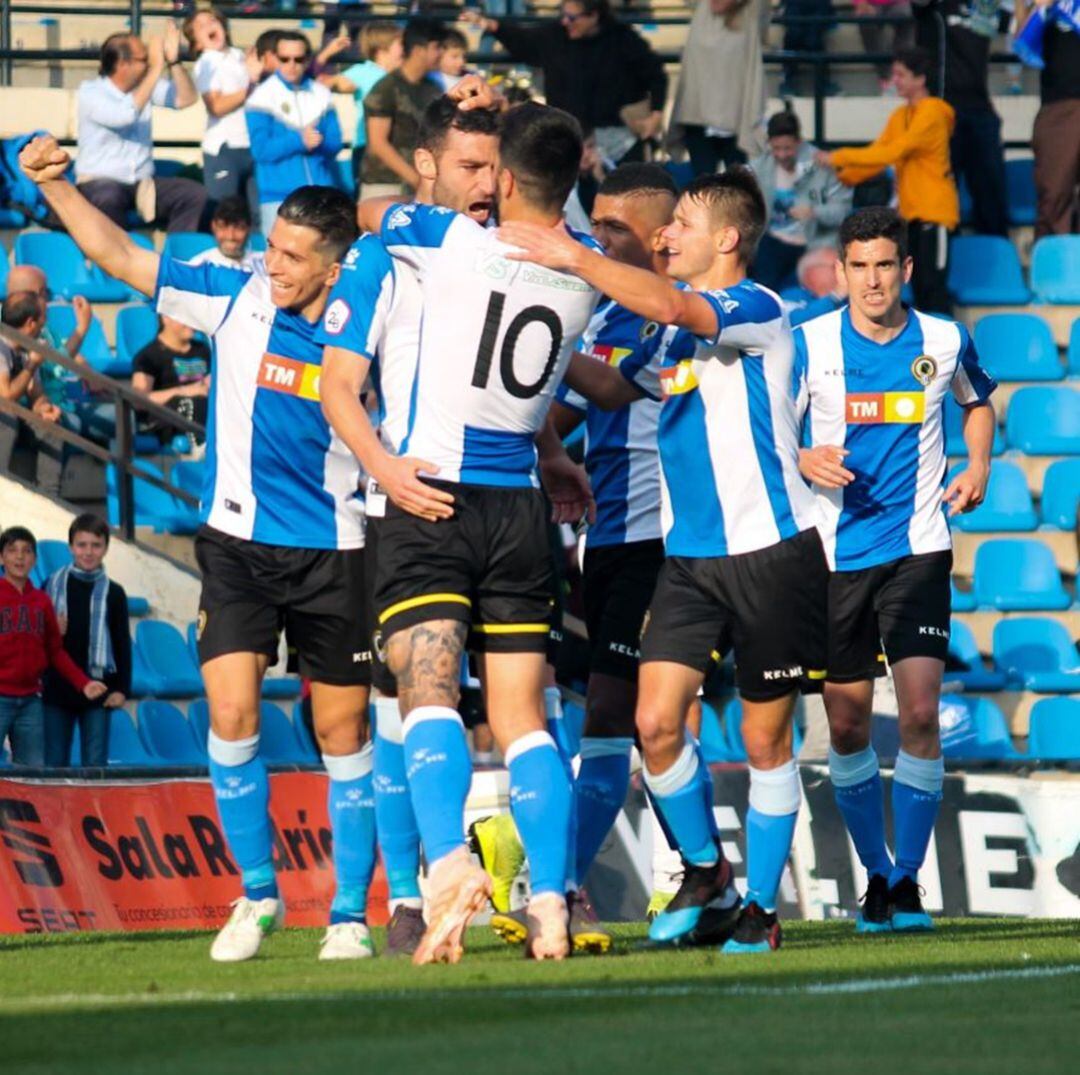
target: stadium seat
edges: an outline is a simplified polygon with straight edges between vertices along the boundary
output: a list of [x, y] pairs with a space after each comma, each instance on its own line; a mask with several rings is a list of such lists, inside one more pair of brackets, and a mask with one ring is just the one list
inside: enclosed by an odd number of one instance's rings
[[193, 662], [185, 639], [175, 627], [165, 622], [151, 619], [139, 621], [135, 631], [135, 647], [147, 675], [149, 693], [156, 697], [174, 698], [199, 696], [204, 689], [201, 673], [197, 665]]
[[9, 271], [8, 256], [6, 248], [0, 246], [0, 301], [7, 297], [7, 279]]
[[1000, 708], [990, 699], [944, 695], [941, 700], [940, 718], [942, 733], [942, 752], [945, 757], [952, 760], [1003, 760], [1023, 757], [1015, 750], [1006, 720]]
[[264, 698], [271, 699], [289, 699], [296, 698], [302, 688], [299, 678], [293, 675], [277, 676], [268, 675], [263, 679], [261, 693]]
[[724, 735], [729, 761], [743, 762], [747, 760], [746, 750], [741, 730], [742, 718], [741, 702], [738, 698], [734, 698], [724, 707]]
[[1064, 588], [1051, 550], [1040, 541], [1031, 539], [1000, 539], [983, 542], [975, 552], [974, 591], [977, 603], [980, 607], [1005, 611], [1065, 610], [1072, 602]]
[[975, 327], [974, 340], [981, 364], [997, 381], [1058, 381], [1065, 376], [1050, 328], [1046, 321], [1038, 315], [1023, 313], [998, 313], [982, 316]]
[[338, 185], [344, 192], [351, 195], [355, 194], [355, 185], [353, 173], [352, 162], [350, 158], [338, 158], [334, 161]]
[[1008, 239], [998, 236], [960, 236], [950, 243], [948, 275], [948, 289], [958, 303], [965, 305], [1026, 305], [1030, 298], [1030, 292], [1024, 283], [1022, 270], [1016, 249]]
[[[166, 491], [143, 479], [135, 478], [134, 483], [135, 515], [136, 526], [150, 526], [156, 533], [193, 534], [198, 526], [198, 511]], [[111, 526], [119, 526], [119, 501], [116, 466], [111, 462], [106, 468], [106, 485], [108, 520]], [[161, 469], [140, 459], [139, 466], [148, 472], [164, 477]]]
[[129, 713], [123, 709], [115, 709], [110, 718], [107, 758], [108, 766], [156, 766], [162, 764], [147, 748], [140, 737], [134, 722]]
[[689, 162], [678, 162], [671, 160], [664, 162], [663, 166], [672, 177], [680, 190], [684, 189], [695, 177], [693, 168]]
[[1015, 227], [1035, 225], [1037, 213], [1037, 199], [1034, 178], [1034, 157], [1025, 157], [1005, 161], [1009, 223]]
[[978, 605], [973, 591], [961, 591], [955, 586], [955, 581], [951, 580], [950, 584], [951, 588], [951, 609], [955, 612], [967, 612], [974, 611]]
[[[94, 314], [89, 329], [81, 347], [80, 352], [91, 366], [100, 373], [112, 377], [125, 377], [130, 375], [130, 366], [118, 360], [113, 354], [107, 342], [101, 323]], [[74, 308], [66, 303], [49, 303], [47, 309], [47, 325], [60, 339], [65, 340], [74, 332], [76, 321]]]
[[154, 340], [158, 330], [158, 317], [156, 311], [148, 305], [139, 304], [124, 307], [118, 311], [115, 325], [116, 361], [126, 367], [128, 376], [132, 373], [135, 356], [142, 348]]
[[205, 473], [205, 463], [200, 460], [182, 460], [173, 464], [170, 470], [169, 475], [171, 482], [179, 488], [197, 497], [201, 497], [202, 490]]
[[1042, 522], [1048, 526], [1067, 531], [1074, 530], [1078, 524], [1078, 509], [1080, 505], [1080, 458], [1054, 461], [1047, 469], [1044, 475], [1040, 506]]
[[1066, 364], [1067, 372], [1070, 377], [1080, 378], [1080, 316], [1072, 322], [1066, 356]]
[[721, 720], [715, 709], [708, 702], [702, 701], [702, 713], [701, 730], [699, 740], [705, 760], [709, 764], [728, 762], [738, 760], [731, 757]]
[[0, 207], [0, 229], [20, 230], [28, 226], [28, 218], [22, 213], [9, 207]]
[[56, 571], [72, 561], [69, 545], [65, 542], [52, 539], [41, 539], [37, 545], [37, 555], [35, 567], [30, 577], [34, 585], [42, 589], [48, 577]]
[[282, 709], [274, 703], [263, 701], [260, 706], [260, 730], [259, 753], [268, 764], [295, 764], [306, 763], [309, 759], [305, 756], [303, 747], [291, 721]]
[[1032, 251], [1031, 270], [1032, 287], [1038, 301], [1053, 304], [1080, 304], [1080, 235], [1052, 235], [1037, 239]]
[[258, 232], [254, 232], [249, 236], [248, 247], [249, 252], [253, 253], [265, 253], [267, 246], [265, 236]]
[[1027, 454], [1042, 455], [1080, 455], [1080, 393], [1066, 387], [1060, 388], [1033, 386], [1020, 389], [1010, 398], [1006, 419], [1006, 435], [1009, 445]]
[[[946, 455], [952, 457], [966, 457], [969, 453], [963, 437], [963, 410], [950, 393], [945, 397], [943, 415], [943, 421]], [[995, 425], [992, 449], [992, 455], [997, 456], [1005, 449], [1005, 441], [998, 427]]]
[[[1019, 532], [1036, 530], [1038, 519], [1024, 471], [1016, 464], [1005, 460], [997, 460], [992, 465], [984, 502], [971, 512], [955, 516], [951, 521], [952, 527], [967, 532], [981, 532], [1008, 531]], [[964, 469], [965, 464], [959, 464], [950, 471], [949, 482]]]
[[1023, 683], [1026, 689], [1042, 693], [1059, 693], [1080, 692], [1080, 653], [1065, 627], [1055, 620], [1039, 617], [1020, 617], [1000, 620], [994, 627], [993, 641], [995, 662], [1011, 677]]
[[1065, 697], [1039, 700], [1032, 708], [1030, 716], [1028, 754], [1033, 758], [1049, 760], [1080, 760], [1080, 700]]
[[154, 174], [160, 179], [174, 179], [183, 172], [185, 166], [183, 161], [179, 161], [172, 157], [154, 157]]
[[70, 300], [78, 294], [93, 302], [123, 302], [129, 298], [129, 288], [121, 282], [110, 277], [86, 259], [73, 240], [66, 234], [55, 232], [24, 232], [16, 238], [14, 250], [16, 264], [34, 264], [46, 272], [50, 290], [54, 294]]
[[150, 751], [163, 761], [178, 765], [206, 766], [208, 760], [205, 748], [196, 742], [195, 734], [187, 719], [175, 706], [167, 702], [155, 700], [149, 700], [138, 703], [138, 722], [145, 742]]
[[959, 667], [946, 669], [945, 680], [950, 683], [959, 683], [965, 691], [974, 692], [985, 691], [990, 692], [1006, 689], [1009, 677], [995, 666], [991, 671], [986, 669], [971, 629], [963, 622], [954, 618], [951, 622], [948, 654], [950, 663]]
[[190, 260], [206, 250], [212, 249], [215, 245], [214, 237], [210, 234], [198, 232], [175, 232], [167, 234], [162, 254], [184, 261]]

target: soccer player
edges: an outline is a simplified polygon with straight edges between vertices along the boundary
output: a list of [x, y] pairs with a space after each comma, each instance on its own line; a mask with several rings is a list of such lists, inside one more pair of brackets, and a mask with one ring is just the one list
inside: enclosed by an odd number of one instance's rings
[[[489, 721], [511, 772], [511, 807], [531, 864], [528, 953], [535, 958], [564, 958], [569, 950], [565, 896], [571, 791], [555, 742], [545, 728], [543, 686], [551, 597], [545, 502], [536, 486], [534, 441], [574, 345], [593, 312], [594, 289], [573, 277], [511, 262], [496, 235], [469, 218], [440, 207], [389, 205], [381, 201], [361, 204], [361, 224], [380, 233], [391, 255], [417, 271], [425, 304], [419, 354], [407, 393], [396, 390], [397, 378], [382, 377], [387, 432], [398, 454], [383, 449], [356, 397], [373, 353], [362, 342], [328, 347], [324, 364], [323, 403], [327, 416], [390, 501], [379, 521], [375, 592], [379, 629], [399, 689], [410, 791], [428, 861], [432, 892], [428, 930], [413, 957], [415, 963], [460, 959], [464, 927], [490, 894], [490, 880], [472, 864], [465, 842], [463, 814], [472, 774], [463, 727], [456, 709], [461, 657], [468, 635], [480, 655]], [[556, 110], [529, 104], [506, 113], [500, 137], [497, 203], [501, 219], [538, 219], [563, 228], [561, 208], [577, 174], [582, 139], [575, 120]], [[347, 282], [329, 304], [326, 326], [331, 335], [344, 335], [354, 305]], [[368, 492], [369, 517], [379, 511], [377, 497]]]
[[[777, 296], [746, 279], [746, 269], [765, 223], [765, 205], [753, 176], [740, 169], [698, 178], [686, 188], [663, 235], [676, 287], [653, 273], [598, 255], [535, 223], [502, 225], [500, 235], [522, 251], [516, 257], [574, 273], [623, 306], [667, 328], [660, 376], [662, 396], [659, 436], [665, 557], [643, 632], [636, 723], [643, 750], [645, 782], [688, 864], [680, 890], [649, 930], [654, 940], [670, 942], [692, 935], [706, 908], [725, 898], [732, 872], [720, 849], [705, 762], [683, 729], [717, 639], [730, 629], [743, 708], [743, 732], [750, 764], [750, 807], [747, 817], [748, 892], [733, 934], [724, 945], [725, 952], [766, 951], [779, 947], [782, 932], [774, 909], [801, 798], [801, 786], [791, 747], [793, 709], [801, 680], [823, 677], [827, 564], [817, 529], [817, 508], [798, 472], [797, 422], [790, 391], [793, 355], [790, 331]], [[695, 337], [692, 357], [679, 357], [676, 325]]]
[[[210, 771], [221, 823], [242, 879], [243, 893], [210, 949], [214, 961], [239, 961], [255, 956], [264, 936], [283, 921], [285, 910], [273, 872], [268, 773], [258, 753], [260, 686], [283, 626], [298, 655], [300, 672], [311, 680], [315, 732], [329, 776], [329, 809], [337, 885], [320, 959], [363, 958], [373, 953], [364, 913], [375, 853], [371, 745], [365, 742], [370, 661], [368, 629], [356, 610], [364, 608], [363, 513], [356, 460], [322, 418], [317, 388], [322, 352], [313, 337], [344, 255], [356, 234], [354, 205], [344, 194], [327, 187], [301, 187], [285, 199], [272, 228], [265, 259], [248, 272], [208, 265], [192, 266], [138, 247], [61, 177], [69, 157], [52, 138], [35, 138], [22, 152], [21, 163], [86, 255], [108, 273], [156, 299], [158, 312], [184, 321], [214, 337], [217, 358], [208, 431], [208, 470], [195, 549], [204, 576], [199, 615], [199, 653], [210, 709]], [[378, 307], [356, 310], [356, 319], [377, 317]], [[378, 275], [390, 271], [386, 258], [372, 270]]]
[[[988, 400], [996, 384], [979, 365], [972, 341], [964, 326], [903, 306], [900, 295], [912, 272], [904, 221], [890, 208], [868, 208], [848, 216], [840, 228], [841, 267], [849, 292], [849, 307], [809, 321], [795, 330], [795, 381], [809, 447], [801, 451], [800, 472], [813, 484], [824, 519], [823, 535], [835, 568], [829, 579], [828, 672], [823, 694], [831, 733], [829, 767], [837, 802], [869, 880], [856, 928], [862, 932], [928, 930], [932, 923], [922, 906], [917, 878], [934, 827], [944, 776], [938, 721], [939, 698], [950, 629], [951, 538], [946, 516], [971, 510], [983, 500], [989, 473], [995, 414]], [[886, 848], [882, 786], [870, 732], [874, 677], [885, 674], [885, 658], [891, 666], [899, 707], [900, 746], [892, 783], [895, 863]], [[963, 430], [969, 464], [946, 488], [942, 407], [950, 391], [964, 409]]]

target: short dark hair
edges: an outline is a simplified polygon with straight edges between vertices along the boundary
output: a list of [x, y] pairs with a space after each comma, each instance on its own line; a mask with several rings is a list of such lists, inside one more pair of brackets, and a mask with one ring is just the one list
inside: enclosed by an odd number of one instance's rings
[[272, 46], [275, 51], [282, 42], [288, 42], [301, 43], [305, 46], [306, 56], [310, 57], [312, 50], [311, 43], [305, 34], [295, 30], [277, 31], [277, 37]]
[[459, 48], [468, 51], [468, 40], [465, 35], [456, 29], [450, 28], [445, 31], [442, 41], [445, 48]]
[[847, 247], [853, 242], [868, 242], [878, 238], [883, 238], [896, 243], [899, 260], [904, 261], [907, 256], [907, 225], [894, 209], [882, 206], [861, 208], [850, 214], [842, 221], [839, 231], [840, 260], [846, 260]]
[[249, 226], [253, 224], [249, 205], [245, 197], [237, 195], [232, 195], [224, 198], [215, 205], [211, 220], [226, 224], [240, 224]]
[[893, 58], [894, 62], [899, 63], [910, 71], [917, 77], [929, 78], [933, 65], [933, 60], [929, 51], [922, 47], [914, 45], [897, 49]]
[[582, 140], [580, 126], [574, 117], [560, 109], [528, 101], [511, 109], [504, 115], [500, 144], [500, 165], [512, 174], [521, 188], [526, 201], [538, 208], [546, 210], [561, 209], [578, 179], [582, 152]]
[[465, 111], [458, 107], [458, 103], [444, 94], [430, 103], [423, 114], [417, 145], [434, 153], [440, 149], [451, 129], [467, 133], [498, 136], [501, 128], [501, 114], [491, 109], [474, 109]]
[[307, 185], [296, 189], [283, 201], [277, 215], [288, 223], [308, 227], [318, 232], [321, 237], [321, 245], [328, 247], [335, 261], [340, 261], [358, 236], [355, 204], [352, 198], [335, 188], [327, 186]]
[[752, 171], [745, 166], [729, 167], [724, 173], [702, 175], [690, 182], [681, 196], [707, 207], [715, 220], [725, 226], [734, 226], [739, 233], [738, 255], [744, 263], [749, 264], [765, 227], [766, 207], [760, 187]]
[[678, 188], [672, 174], [658, 164], [633, 162], [619, 165], [601, 181], [597, 191], [598, 195], [614, 197], [668, 193], [674, 199], [678, 199]]
[[614, 20], [610, 0], [572, 0], [576, 3], [583, 9], [583, 14], [587, 15], [598, 14], [600, 22], [609, 22]]
[[403, 52], [406, 57], [415, 49], [427, 47], [431, 42], [442, 42], [446, 36], [446, 26], [439, 20], [427, 17], [416, 17], [409, 20], [405, 27], [403, 37]]
[[801, 126], [797, 114], [792, 111], [784, 110], [771, 116], [767, 123], [766, 133], [768, 140], [777, 137], [792, 137], [801, 141]]
[[42, 316], [42, 305], [40, 297], [37, 293], [29, 291], [17, 291], [9, 294], [3, 301], [0, 311], [0, 319], [4, 324], [16, 329], [21, 329], [29, 320]]
[[109, 524], [99, 515], [92, 513], [83, 513], [76, 517], [71, 524], [68, 533], [68, 541], [69, 545], [73, 542], [77, 533], [89, 533], [104, 540], [107, 547], [109, 543], [111, 534]]
[[261, 32], [256, 39], [255, 46], [256, 54], [259, 58], [268, 53], [274, 52], [278, 41], [283, 31], [276, 29], [272, 29]]
[[0, 534], [0, 554], [11, 544], [16, 541], [23, 541], [28, 542], [36, 556], [37, 550], [37, 542], [35, 536], [28, 528], [21, 526], [13, 526], [3, 530]]
[[102, 44], [99, 56], [99, 75], [106, 77], [111, 76], [121, 61], [130, 60], [132, 55], [132, 41], [137, 37], [129, 31], [121, 31], [108, 36]]

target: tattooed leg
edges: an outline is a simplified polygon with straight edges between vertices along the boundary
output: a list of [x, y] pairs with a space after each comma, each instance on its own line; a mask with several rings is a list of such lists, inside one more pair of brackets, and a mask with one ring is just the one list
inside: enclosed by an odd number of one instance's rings
[[467, 630], [465, 622], [452, 620], [435, 620], [396, 632], [390, 638], [387, 645], [387, 666], [397, 681], [401, 714], [405, 717], [414, 709], [424, 706], [438, 706], [456, 709], [460, 693], [460, 670]]

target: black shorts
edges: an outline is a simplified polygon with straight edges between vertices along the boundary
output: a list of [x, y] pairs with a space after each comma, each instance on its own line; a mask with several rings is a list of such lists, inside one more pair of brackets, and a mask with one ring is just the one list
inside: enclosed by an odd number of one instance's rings
[[[546, 653], [546, 660], [553, 668], [558, 665], [559, 654], [563, 639], [563, 626], [567, 588], [565, 563], [566, 559], [566, 551], [563, 546], [560, 527], [548, 521], [549, 546], [552, 569], [551, 588], [552, 605], [550, 617], [550, 625]], [[545, 498], [545, 517], [550, 521], [550, 508]]]
[[656, 539], [586, 549], [583, 562], [584, 609], [590, 648], [590, 671], [609, 675], [637, 684], [642, 627], [664, 559], [663, 540]]
[[446, 619], [464, 622], [471, 627], [469, 647], [478, 652], [547, 652], [552, 620], [552, 559], [545, 499], [537, 488], [508, 488], [442, 483], [455, 497], [453, 517], [430, 523], [387, 503], [385, 517], [379, 520], [374, 602], [380, 648], [392, 634], [426, 621]]
[[775, 545], [745, 554], [712, 558], [669, 557], [661, 571], [647, 618], [641, 646], [641, 661], [671, 661], [705, 672], [719, 640], [730, 638], [736, 664], [736, 684], [744, 699], [767, 702], [797, 689], [820, 689], [826, 669], [826, 614], [828, 566], [817, 529], [810, 529]]
[[859, 682], [885, 674], [885, 657], [891, 663], [917, 656], [946, 660], [950, 630], [952, 554], [949, 550], [909, 556], [861, 570], [833, 572], [829, 582], [828, 621], [828, 680], [836, 683]]
[[364, 685], [371, 681], [370, 620], [365, 596], [364, 550], [319, 550], [269, 545], [236, 538], [205, 526], [196, 535], [195, 550], [202, 576], [198, 623], [198, 649], [201, 663], [232, 652], [264, 653], [272, 662], [277, 657], [279, 633], [284, 629], [289, 646], [296, 651], [298, 673], [317, 682], [338, 685]]

